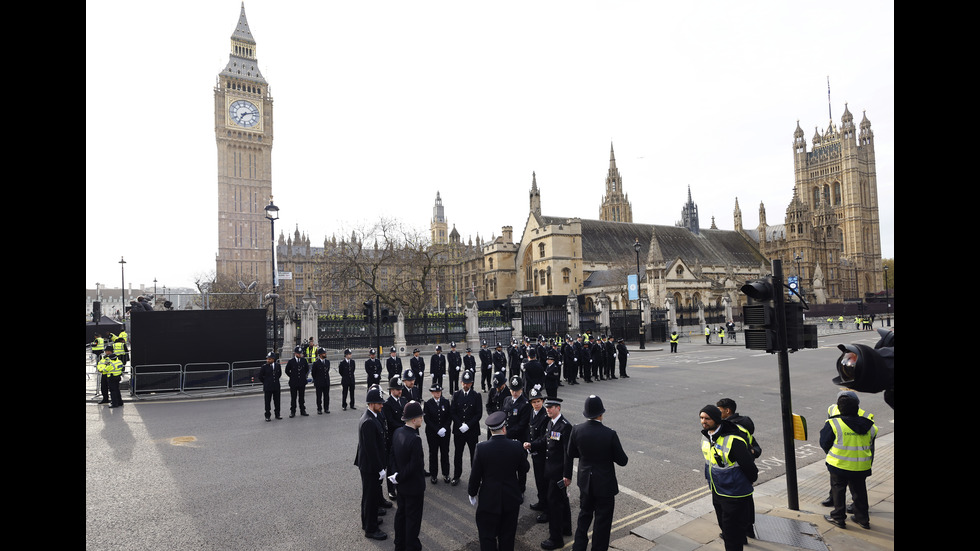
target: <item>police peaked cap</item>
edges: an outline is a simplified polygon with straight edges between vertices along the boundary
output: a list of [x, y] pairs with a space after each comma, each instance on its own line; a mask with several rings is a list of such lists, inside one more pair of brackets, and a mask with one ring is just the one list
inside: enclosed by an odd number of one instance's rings
[[501, 429], [506, 423], [507, 417], [506, 413], [503, 411], [497, 411], [492, 413], [487, 417], [486, 422], [487, 428], [492, 431]]

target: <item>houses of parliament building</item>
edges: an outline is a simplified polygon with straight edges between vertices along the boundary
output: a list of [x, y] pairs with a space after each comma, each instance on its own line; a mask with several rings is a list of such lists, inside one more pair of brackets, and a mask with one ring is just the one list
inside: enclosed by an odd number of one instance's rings
[[[769, 274], [772, 259], [782, 259], [785, 276], [798, 275], [807, 301], [816, 304], [840, 302], [884, 290], [882, 266], [873, 132], [866, 114], [857, 125], [846, 106], [838, 127], [832, 119], [824, 130], [816, 129], [809, 147], [798, 121], [788, 145], [794, 158], [794, 193], [780, 224], [768, 225], [765, 206], [759, 203], [759, 226], [745, 229], [738, 197], [733, 199], [733, 230], [701, 226], [691, 187], [676, 224], [662, 225], [635, 221], [611, 144], [607, 172], [597, 218], [583, 218], [574, 213], [546, 213], [547, 187], [530, 174], [527, 218], [516, 239], [513, 226], [502, 226], [500, 236], [463, 240], [455, 225], [450, 226], [440, 194], [436, 189], [428, 246], [438, 250], [438, 262], [425, 284], [431, 309], [462, 308], [471, 292], [477, 300], [497, 300], [520, 296], [583, 296], [587, 311], [601, 293], [608, 297], [613, 309], [627, 308], [626, 275], [636, 273], [637, 243], [639, 250], [641, 295], [650, 307], [718, 305], [727, 297], [734, 307], [745, 303], [738, 289], [745, 281]], [[232, 281], [256, 281], [267, 290], [272, 284], [272, 242], [264, 210], [272, 195], [273, 101], [266, 81], [257, 68], [256, 43], [249, 30], [243, 5], [231, 42], [229, 62], [218, 75], [214, 90], [215, 134], [217, 147], [219, 244], [216, 259], [216, 276]], [[280, 232], [276, 245], [278, 270], [292, 273], [292, 279], [280, 281], [279, 292], [287, 305], [297, 306], [312, 297], [323, 313], [359, 312], [361, 303], [373, 297], [363, 288], [351, 286], [331, 276], [340, 251], [359, 236], [325, 238], [315, 244], [297, 228], [290, 236]], [[410, 266], [386, 266], [391, 278]]]

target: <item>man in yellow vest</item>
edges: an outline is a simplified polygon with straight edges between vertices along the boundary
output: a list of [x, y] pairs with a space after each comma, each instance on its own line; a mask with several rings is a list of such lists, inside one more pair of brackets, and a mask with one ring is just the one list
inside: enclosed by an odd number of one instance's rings
[[670, 353], [677, 353], [677, 348], [679, 337], [676, 330], [673, 330], [670, 336]]
[[105, 340], [101, 333], [95, 333], [95, 340], [91, 344], [91, 352], [95, 355], [96, 363], [100, 362], [105, 349]]
[[705, 461], [704, 473], [712, 493], [712, 501], [725, 545], [725, 551], [741, 551], [747, 542], [746, 527], [753, 523], [755, 514], [751, 497], [753, 493], [753, 483], [758, 479], [758, 469], [743, 432], [733, 422], [722, 419], [721, 412], [717, 406], [709, 404], [701, 408], [699, 416], [702, 428], [702, 451]]
[[[836, 401], [828, 407], [827, 415], [828, 419], [840, 416], [840, 411]], [[842, 395], [847, 395], [853, 398], [859, 405], [860, 401], [856, 393], [852, 390], [843, 390], [837, 394], [838, 400]], [[857, 411], [858, 416], [866, 418], [873, 422], [874, 420], [874, 414], [866, 411], [859, 407]], [[829, 507], [834, 506], [832, 490], [826, 499], [820, 503], [824, 506]], [[847, 504], [846, 513], [854, 513], [853, 504]]]
[[710, 335], [711, 333], [710, 328], [706, 323], [704, 331], [704, 334], [706, 338], [706, 344], [710, 344]]
[[830, 523], [840, 528], [845, 528], [846, 506], [846, 492], [848, 487], [854, 500], [854, 513], [850, 518], [865, 529], [869, 529], [869, 509], [866, 480], [871, 473], [874, 451], [874, 441], [879, 429], [871, 419], [859, 415], [858, 400], [846, 393], [840, 393], [837, 402], [839, 414], [827, 420], [820, 433], [820, 446], [827, 454], [826, 463], [830, 476], [834, 509], [830, 514], [823, 517]]
[[123, 365], [121, 361], [117, 359], [115, 352], [113, 350], [109, 350], [106, 357], [99, 365], [99, 370], [105, 377], [105, 384], [108, 389], [108, 393], [110, 397], [110, 403], [109, 408], [119, 407], [123, 406], [120, 389], [120, 382], [123, 371]]

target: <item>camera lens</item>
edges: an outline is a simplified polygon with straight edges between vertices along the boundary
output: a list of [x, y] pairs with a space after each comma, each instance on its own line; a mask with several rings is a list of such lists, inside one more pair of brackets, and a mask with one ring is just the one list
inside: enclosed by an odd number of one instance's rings
[[854, 381], [856, 374], [858, 360], [858, 356], [851, 352], [847, 352], [842, 355], [838, 364], [838, 371], [842, 382], [850, 382]]

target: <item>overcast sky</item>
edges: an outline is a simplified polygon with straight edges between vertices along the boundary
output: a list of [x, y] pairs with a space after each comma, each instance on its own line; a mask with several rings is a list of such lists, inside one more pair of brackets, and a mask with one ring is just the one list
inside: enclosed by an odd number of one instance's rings
[[[545, 215], [598, 219], [612, 142], [635, 222], [670, 226], [679, 221], [689, 188], [704, 228], [734, 229], [733, 212], [737, 198], [746, 229], [759, 225], [759, 205], [764, 202], [768, 224], [782, 224], [794, 187], [792, 136], [798, 120], [810, 148], [815, 129], [839, 124], [846, 103], [857, 124], [865, 112], [874, 131], [882, 254], [894, 258], [894, 7], [892, 2], [825, 2], [477, 1], [325, 1], [248, 0], [244, 4], [261, 71], [274, 98], [273, 196], [281, 211], [275, 233], [301, 231], [318, 247], [328, 235], [349, 235], [351, 229], [387, 215], [427, 232], [437, 191], [441, 194], [450, 229], [454, 224], [464, 239], [501, 235], [501, 226], [511, 225], [518, 240], [528, 217], [528, 192], [535, 172]], [[213, 92], [217, 74], [226, 66], [241, 0], [145, 2], [102, 0], [87, 2], [86, 40], [87, 114], [87, 216], [86, 287], [121, 285], [120, 259], [124, 257], [127, 286], [191, 287], [198, 276], [214, 271], [217, 248], [217, 151], [214, 133]], [[122, 230], [106, 240], [91, 239], [104, 220], [98, 211], [119, 218]]]

